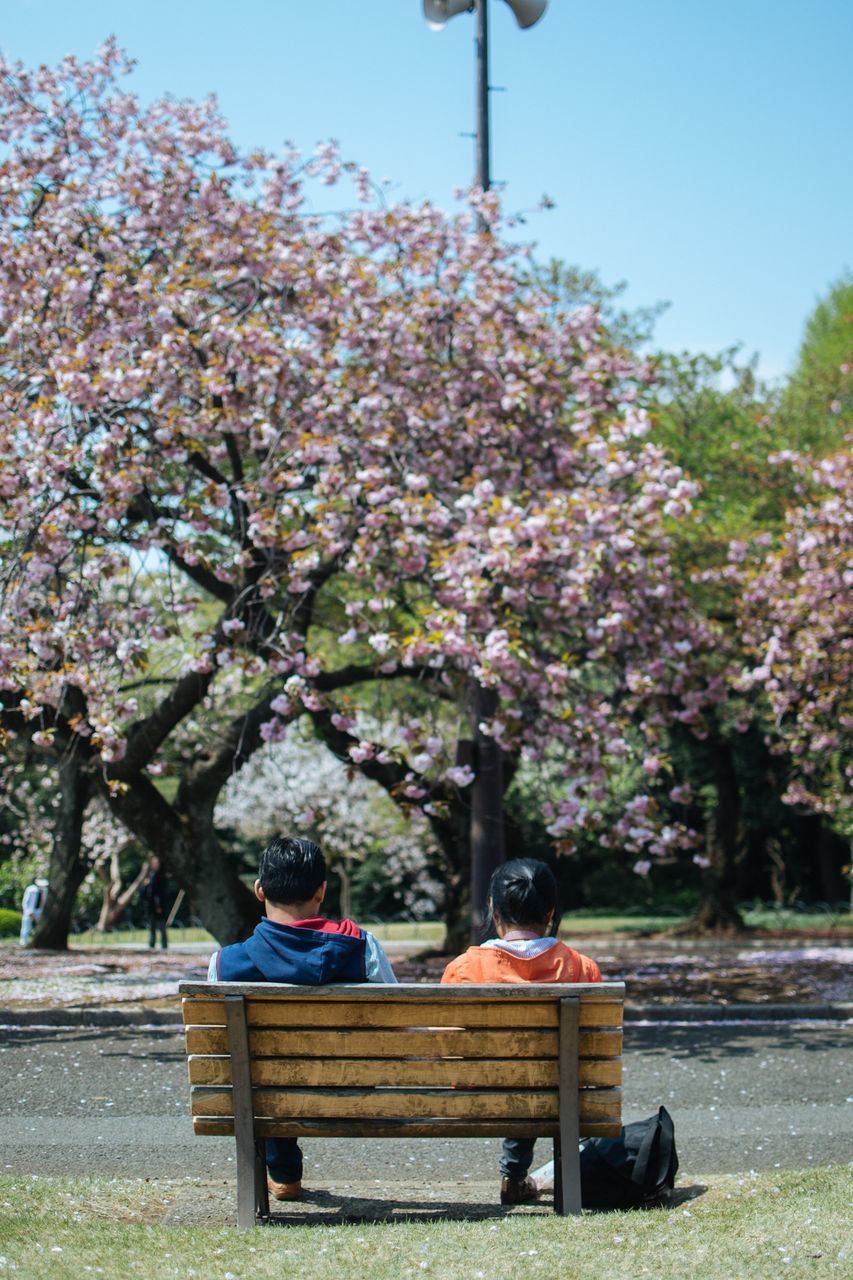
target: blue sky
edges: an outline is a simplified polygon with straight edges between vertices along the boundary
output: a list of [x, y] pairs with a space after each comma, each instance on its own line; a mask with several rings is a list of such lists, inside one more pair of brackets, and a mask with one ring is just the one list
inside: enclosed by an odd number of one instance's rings
[[[504, 0], [489, 0], [492, 106], [492, 174], [508, 211], [529, 211], [524, 236], [538, 243], [537, 255], [598, 270], [605, 283], [628, 282], [628, 305], [671, 304], [655, 329], [658, 345], [673, 350], [716, 351], [739, 341], [746, 355], [758, 352], [760, 372], [774, 380], [792, 366], [807, 314], [830, 284], [853, 267], [853, 0], [552, 0], [537, 26], [519, 30]], [[421, 0], [109, 0], [0, 0], [0, 49], [30, 66], [57, 61], [68, 52], [87, 59], [110, 33], [140, 63], [131, 85], [146, 101], [166, 93], [200, 99], [214, 91], [237, 144], [277, 149], [288, 139], [310, 152], [317, 142], [336, 137], [346, 157], [366, 166], [376, 179], [390, 177], [395, 196], [452, 207], [454, 189], [470, 184], [474, 167], [474, 16], [462, 13], [435, 33], [424, 22]], [[536, 211], [543, 193], [556, 203], [551, 212]]]

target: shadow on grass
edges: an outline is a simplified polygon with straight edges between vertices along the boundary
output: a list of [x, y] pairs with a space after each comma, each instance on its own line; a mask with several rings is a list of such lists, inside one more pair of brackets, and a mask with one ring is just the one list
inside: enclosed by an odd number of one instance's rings
[[[318, 1188], [308, 1191], [302, 1201], [289, 1205], [271, 1203], [270, 1217], [266, 1225], [275, 1227], [385, 1224], [394, 1222], [441, 1221], [455, 1222], [494, 1220], [511, 1216], [555, 1217], [551, 1193], [546, 1193], [533, 1203], [509, 1208], [492, 1201], [453, 1198], [425, 1200], [410, 1193], [408, 1198], [383, 1196], [375, 1198], [360, 1195], [348, 1196], [336, 1191]], [[702, 1183], [677, 1188], [659, 1203], [636, 1210], [644, 1213], [672, 1209], [694, 1200], [707, 1192], [708, 1187]], [[588, 1215], [618, 1212], [625, 1210], [585, 1210]]]

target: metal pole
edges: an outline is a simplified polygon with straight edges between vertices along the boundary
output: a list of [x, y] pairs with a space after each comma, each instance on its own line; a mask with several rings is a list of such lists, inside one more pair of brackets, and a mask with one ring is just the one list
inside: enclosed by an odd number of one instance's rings
[[476, 99], [477, 133], [476, 182], [485, 191], [489, 191], [490, 185], [489, 81], [488, 34], [488, 0], [476, 0], [477, 22], [476, 57]]
[[[497, 692], [474, 683], [471, 693], [475, 776], [471, 794], [470, 860], [471, 943], [480, 942], [488, 920], [487, 891], [492, 872], [505, 860], [503, 821], [503, 774], [500, 750], [494, 740], [480, 730], [480, 723], [494, 715], [498, 704]], [[488, 0], [476, 0], [477, 26], [476, 53], [476, 103], [477, 109], [476, 182], [484, 192], [490, 189], [489, 70], [488, 43]]]
[[[485, 899], [491, 873], [505, 860], [503, 813], [503, 772], [501, 754], [496, 742], [480, 730], [480, 724], [494, 715], [498, 704], [497, 691], [483, 687], [472, 678], [468, 692], [468, 706], [473, 722], [472, 763], [476, 775], [471, 792], [470, 858], [471, 938], [473, 942], [480, 941], [485, 921]], [[477, 19], [476, 55], [476, 169], [475, 182], [484, 192], [490, 189], [489, 61], [488, 56], [488, 0], [474, 0], [462, 7], [468, 12], [475, 7]], [[444, 6], [423, 0], [425, 14], [430, 25], [441, 28], [448, 17]], [[521, 14], [514, 0], [507, 0], [521, 26], [529, 26], [536, 22], [545, 8], [544, 2], [539, 13], [521, 5]], [[485, 221], [480, 219], [480, 231], [487, 230]], [[460, 746], [469, 746], [466, 739]]]

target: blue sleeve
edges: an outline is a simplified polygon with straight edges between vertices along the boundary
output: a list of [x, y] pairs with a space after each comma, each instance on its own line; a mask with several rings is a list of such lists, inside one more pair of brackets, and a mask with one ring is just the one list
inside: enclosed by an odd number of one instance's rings
[[219, 950], [211, 956], [207, 974], [207, 982], [215, 982], [219, 981], [217, 969], [217, 962], [219, 954]]
[[388, 983], [397, 983], [397, 980], [387, 956], [378, 940], [369, 932], [365, 930], [366, 947], [365, 952], [365, 963], [366, 977], [369, 982]]

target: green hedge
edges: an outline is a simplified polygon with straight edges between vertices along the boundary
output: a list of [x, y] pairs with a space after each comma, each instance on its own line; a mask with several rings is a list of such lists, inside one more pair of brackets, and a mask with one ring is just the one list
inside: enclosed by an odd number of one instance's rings
[[0, 908], [0, 938], [18, 937], [20, 933], [22, 917], [20, 912], [10, 909]]

